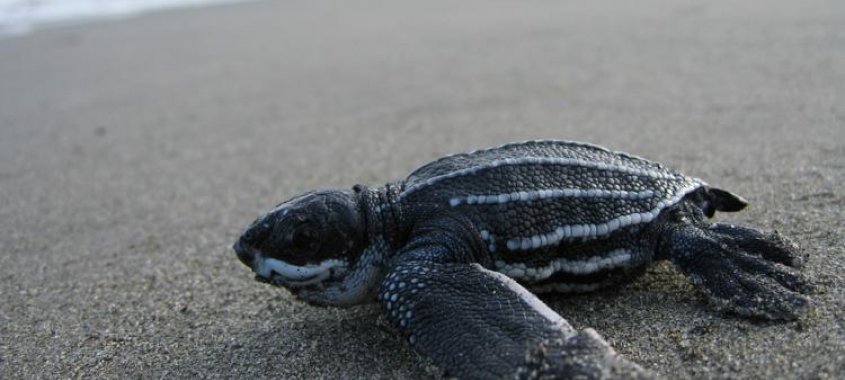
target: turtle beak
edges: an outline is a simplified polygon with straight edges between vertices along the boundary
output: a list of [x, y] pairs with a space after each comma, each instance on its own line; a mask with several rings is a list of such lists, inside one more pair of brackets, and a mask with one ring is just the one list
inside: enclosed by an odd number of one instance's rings
[[268, 220], [268, 216], [264, 216], [255, 221], [245, 230], [232, 247], [236, 253], [239, 260], [249, 267], [254, 269], [255, 257], [259, 252], [255, 248], [271, 234], [271, 224]]
[[239, 260], [246, 265], [253, 269], [254, 255], [251, 250], [244, 247], [239, 239], [232, 247], [236, 253]]

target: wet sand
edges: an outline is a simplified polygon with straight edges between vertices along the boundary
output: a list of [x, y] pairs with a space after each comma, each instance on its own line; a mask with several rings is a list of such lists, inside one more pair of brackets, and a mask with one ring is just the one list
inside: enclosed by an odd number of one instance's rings
[[840, 378], [845, 376], [845, 191], [845, 8], [836, 1], [672, 2], [496, 2], [396, 4], [392, 2], [339, 3], [272, 1], [159, 13], [126, 20], [47, 30], [0, 43], [0, 378], [26, 377], [427, 378], [439, 374], [392, 333], [373, 304], [345, 310], [312, 307], [296, 301], [288, 292], [256, 283], [229, 248], [241, 229], [264, 209], [299, 192], [319, 186], [375, 185], [402, 178], [414, 168], [439, 156], [517, 140], [550, 138], [588, 141], [651, 158], [745, 196], [753, 205], [745, 212], [718, 218], [777, 230], [799, 242], [810, 255], [804, 272], [816, 282], [815, 309], [798, 322], [778, 323], [743, 319], [712, 311], [687, 280], [668, 265], [659, 265], [631, 285], [591, 295], [545, 297], [550, 306], [578, 327], [594, 327], [626, 357], [671, 378]]

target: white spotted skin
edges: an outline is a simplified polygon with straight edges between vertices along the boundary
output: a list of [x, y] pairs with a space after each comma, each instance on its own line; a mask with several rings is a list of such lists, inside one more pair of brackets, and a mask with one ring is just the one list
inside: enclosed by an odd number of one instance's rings
[[480, 237], [486, 244], [488, 251], [494, 254], [497, 250], [496, 236], [488, 231], [483, 229], [480, 233]]
[[[414, 307], [411, 298], [415, 298], [418, 293], [426, 290], [426, 282], [420, 278], [425, 275], [436, 274], [438, 270], [419, 265], [414, 265], [388, 274], [385, 278], [377, 298], [382, 304], [388, 316], [392, 319], [402, 328], [408, 328], [413, 321], [414, 314]], [[410, 336], [409, 343], [414, 344], [414, 337]], [[409, 278], [406, 283], [401, 278]], [[412, 275], [422, 275], [416, 278]]]

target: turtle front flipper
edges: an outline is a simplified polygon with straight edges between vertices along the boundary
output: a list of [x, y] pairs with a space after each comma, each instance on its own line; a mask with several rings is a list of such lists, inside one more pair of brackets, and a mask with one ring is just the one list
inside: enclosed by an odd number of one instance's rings
[[668, 216], [676, 219], [661, 235], [658, 255], [669, 259], [711, 298], [717, 307], [745, 316], [779, 320], [793, 320], [805, 313], [812, 301], [805, 294], [811, 290], [811, 284], [795, 269], [801, 266], [803, 258], [797, 245], [776, 233], [767, 234], [751, 228], [719, 223], [711, 224], [702, 221], [700, 216], [681, 209]]
[[398, 328], [415, 350], [430, 358], [450, 376], [461, 378], [535, 378], [539, 376], [601, 378], [648, 376], [640, 367], [621, 358], [592, 330], [577, 331], [544, 303], [510, 278], [485, 268], [477, 262], [484, 263], [486, 252], [477, 240], [477, 231], [470, 230], [471, 225], [449, 218], [442, 218], [420, 228], [396, 258], [396, 263], [381, 285], [378, 298], [388, 319]]

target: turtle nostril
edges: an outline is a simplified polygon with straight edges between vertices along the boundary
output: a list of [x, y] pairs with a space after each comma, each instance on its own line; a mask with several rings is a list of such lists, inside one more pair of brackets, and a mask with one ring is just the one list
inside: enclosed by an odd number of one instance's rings
[[254, 246], [259, 244], [263, 240], [267, 238], [271, 230], [268, 223], [267, 223], [262, 220], [258, 220], [248, 227], [241, 237], [239, 241], [243, 243], [244, 246]]
[[255, 240], [256, 235], [256, 229], [254, 228], [250, 228], [244, 233], [242, 239], [240, 240], [250, 241]]
[[239, 260], [243, 263], [251, 268], [253, 263], [254, 257], [250, 250], [246, 248], [242, 245], [239, 239], [233, 246], [233, 248], [236, 253]]

